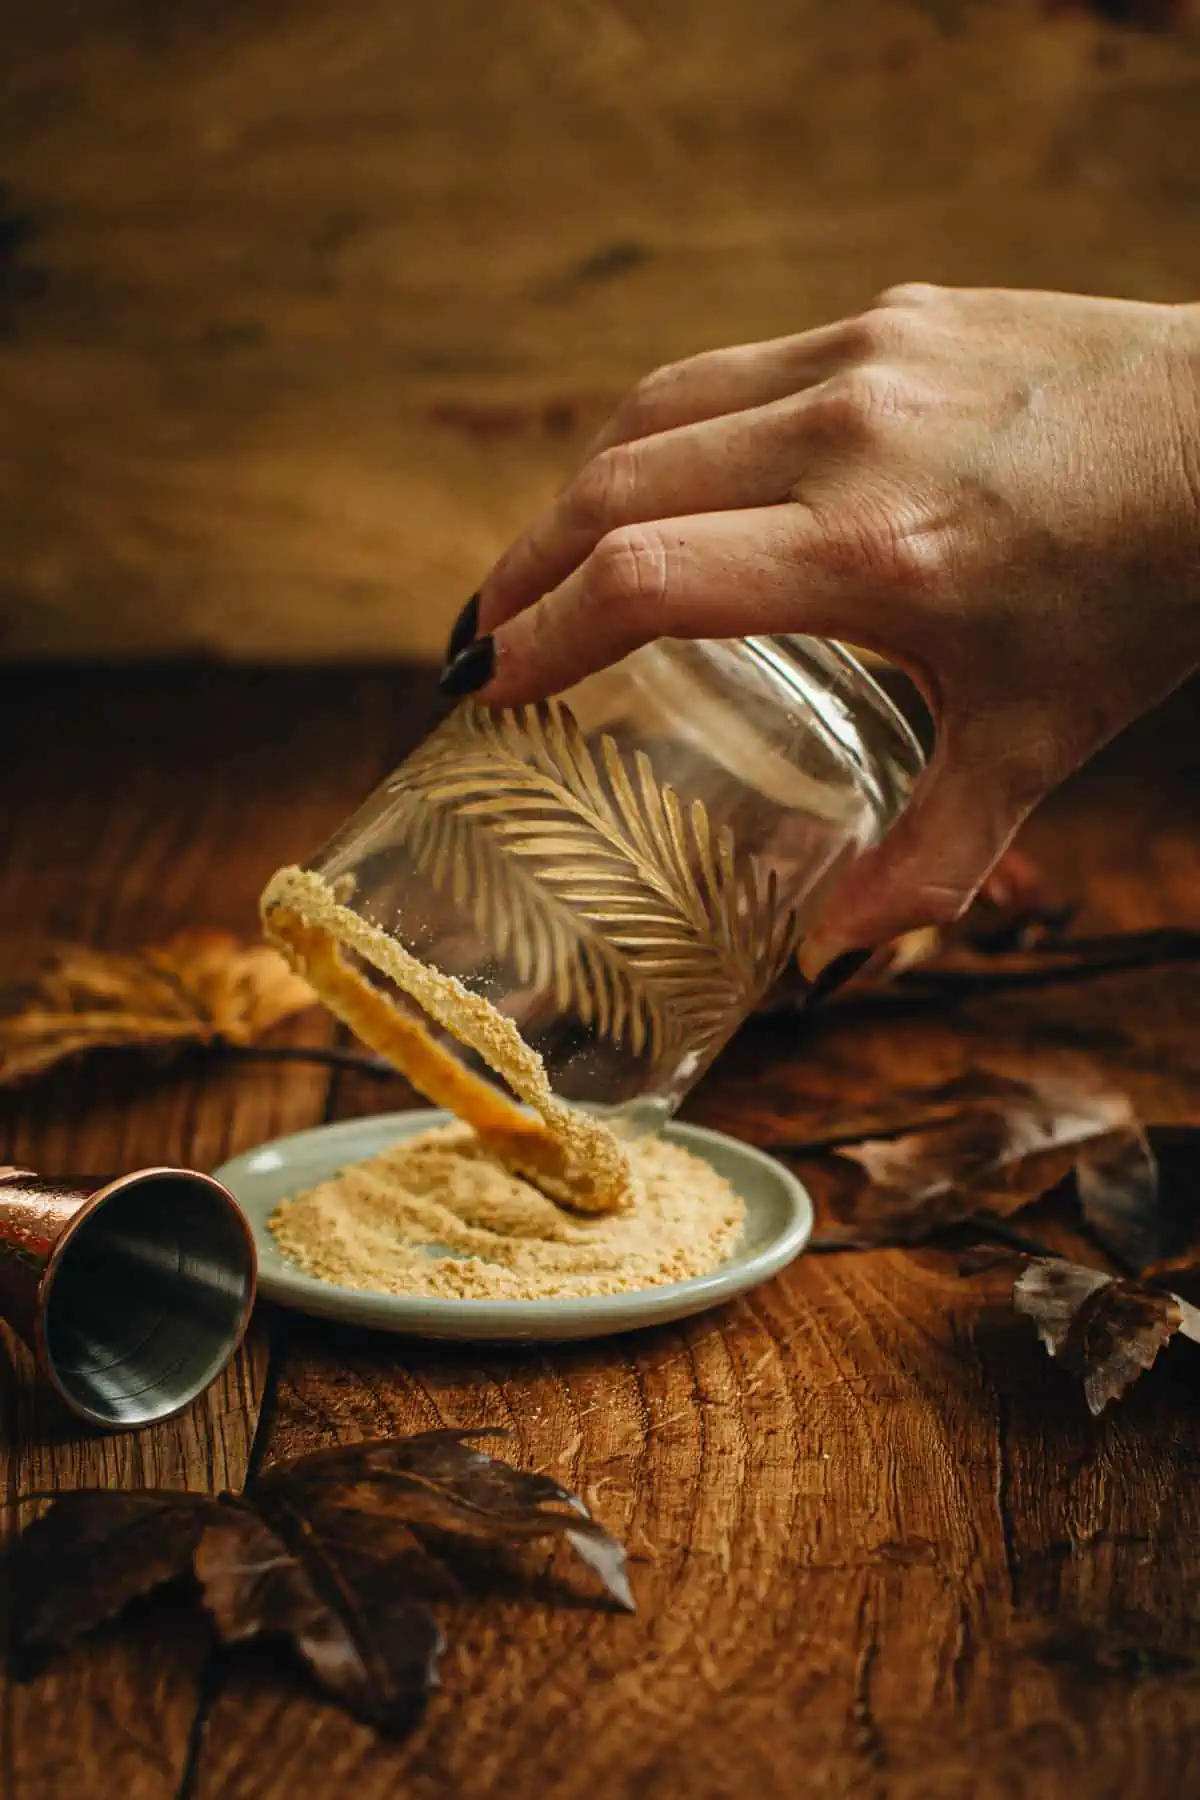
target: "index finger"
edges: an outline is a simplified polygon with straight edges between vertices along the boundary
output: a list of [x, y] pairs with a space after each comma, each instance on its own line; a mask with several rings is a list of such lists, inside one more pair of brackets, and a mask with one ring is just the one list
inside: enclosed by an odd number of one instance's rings
[[490, 640], [487, 660], [473, 651], [475, 673], [490, 676], [475, 689], [484, 704], [510, 706], [555, 694], [658, 637], [725, 638], [777, 632], [800, 633], [845, 640], [911, 666], [904, 645], [907, 607], [880, 604], [879, 584], [851, 535], [844, 536], [805, 504], [792, 504], [671, 519], [611, 532], [560, 587], [502, 625]]

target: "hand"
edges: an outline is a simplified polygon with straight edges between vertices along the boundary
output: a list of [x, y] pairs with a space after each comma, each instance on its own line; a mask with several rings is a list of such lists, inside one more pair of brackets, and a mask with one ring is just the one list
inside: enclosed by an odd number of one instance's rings
[[553, 504], [499, 561], [459, 625], [443, 686], [505, 706], [551, 694], [656, 637], [716, 637], [790, 631], [834, 638], [878, 652], [918, 681], [937, 721], [937, 749], [906, 813], [883, 845], [848, 874], [830, 910], [823, 950], [871, 946], [905, 929], [958, 916], [1035, 803], [1118, 730], [1200, 665], [1200, 310], [1041, 293], [893, 289], [859, 317], [789, 338], [701, 355], [653, 374], [632, 393]]

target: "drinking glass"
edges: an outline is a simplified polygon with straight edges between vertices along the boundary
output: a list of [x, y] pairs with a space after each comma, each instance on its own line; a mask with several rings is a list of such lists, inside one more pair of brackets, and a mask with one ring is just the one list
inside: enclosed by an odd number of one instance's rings
[[[313, 925], [282, 870], [263, 897], [267, 927], [294, 949], [331, 1005], [371, 1043], [386, 1049], [386, 1018], [411, 1019], [420, 1012], [382, 971], [388, 940], [493, 1004], [541, 1057], [555, 1097], [600, 1113], [631, 1134], [655, 1128], [673, 1111], [742, 1021], [796, 957], [839, 874], [881, 838], [902, 809], [923, 763], [922, 751], [900, 712], [848, 651], [829, 642], [779, 636], [717, 641], [659, 640], [549, 702], [506, 711], [460, 704], [305, 866], [337, 904], [331, 935], [353, 925], [354, 950], [341, 958], [359, 976], [357, 1000], [329, 980], [329, 962], [313, 955]], [[504, 1088], [477, 1055], [422, 1016], [424, 1026], [464, 1069]]]

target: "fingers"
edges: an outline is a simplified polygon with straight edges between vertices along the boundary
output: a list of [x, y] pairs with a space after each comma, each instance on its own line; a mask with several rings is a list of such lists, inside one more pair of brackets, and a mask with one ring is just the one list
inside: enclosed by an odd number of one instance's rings
[[626, 526], [719, 511], [763, 507], [786, 499], [795, 482], [804, 433], [803, 402], [790, 397], [767, 406], [685, 426], [604, 450], [590, 460], [550, 507], [500, 560], [481, 590], [478, 629], [490, 632], [566, 580], [608, 533]]
[[585, 462], [606, 448], [711, 418], [764, 405], [822, 381], [861, 352], [859, 320], [847, 319], [802, 333], [703, 353], [665, 366], [648, 375], [633, 390], [585, 451]]
[[882, 614], [870, 560], [834, 534], [809, 507], [793, 504], [664, 520], [610, 532], [565, 583], [481, 641], [470, 687], [488, 705], [512, 705], [554, 694], [658, 637], [729, 637], [784, 630], [842, 638], [887, 655], [903, 622], [903, 607]]
[[1032, 797], [1018, 797], [1003, 775], [1003, 757], [983, 749], [959, 755], [940, 745], [909, 805], [881, 845], [860, 860], [835, 887], [821, 923], [805, 949], [805, 963], [815, 969], [849, 949], [871, 949], [917, 927], [949, 923], [962, 914], [1032, 808]]
[[[788, 337], [708, 352], [659, 369], [640, 382], [588, 448], [578, 471], [546, 514], [500, 559], [480, 588], [477, 628], [489, 631], [565, 577], [573, 564], [565, 563], [564, 525], [588, 520], [605, 497], [632, 487], [634, 473], [612, 453], [632, 444], [740, 414], [750, 415], [818, 385], [862, 355], [870, 337], [863, 320], [850, 319]], [[676, 516], [722, 507], [764, 503], [771, 495], [742, 491], [741, 498], [677, 494], [671, 503], [660, 505], [657, 516]], [[593, 545], [605, 529], [655, 516], [644, 508], [607, 518], [591, 538]], [[678, 444], [666, 445], [665, 455], [673, 456]]]

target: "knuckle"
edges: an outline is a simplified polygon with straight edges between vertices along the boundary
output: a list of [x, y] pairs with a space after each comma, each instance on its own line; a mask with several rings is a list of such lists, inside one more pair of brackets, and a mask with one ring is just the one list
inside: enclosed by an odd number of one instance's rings
[[833, 573], [855, 586], [871, 586], [909, 608], [915, 606], [933, 618], [940, 617], [947, 601], [952, 599], [955, 582], [953, 545], [945, 529], [911, 518], [901, 506], [874, 505], [858, 507], [829, 530], [827, 554]]
[[667, 562], [662, 541], [654, 532], [635, 527], [611, 531], [597, 546], [590, 559], [589, 578], [589, 601], [625, 618], [655, 615], [663, 609], [667, 594]]
[[637, 456], [624, 444], [599, 452], [580, 472], [562, 497], [562, 512], [568, 527], [591, 532], [603, 531], [623, 516], [636, 486], [637, 472]]
[[635, 397], [648, 406], [660, 404], [667, 395], [673, 393], [686, 375], [688, 365], [682, 361], [673, 361], [657, 367], [641, 379], [634, 391]]
[[859, 445], [874, 438], [881, 420], [895, 408], [895, 383], [891, 375], [881, 367], [867, 365], [851, 368], [831, 378], [812, 396], [811, 409], [816, 415], [818, 424], [832, 436], [850, 445]]
[[671, 402], [684, 378], [685, 363], [675, 362], [660, 366], [641, 379], [618, 411], [617, 424], [627, 435], [634, 437], [651, 435], [670, 411]]
[[911, 323], [905, 313], [876, 306], [850, 321], [847, 328], [847, 335], [851, 353], [856, 361], [867, 363], [880, 361], [907, 347], [911, 332]]
[[912, 595], [927, 604], [936, 604], [946, 596], [953, 582], [955, 561], [950, 537], [946, 530], [938, 526], [898, 519], [885, 521], [879, 532], [879, 557], [889, 576], [890, 585]]
[[919, 282], [906, 282], [893, 285], [882, 291], [875, 300], [874, 307], [878, 309], [913, 309], [927, 306], [936, 300], [943, 291], [934, 284]]

